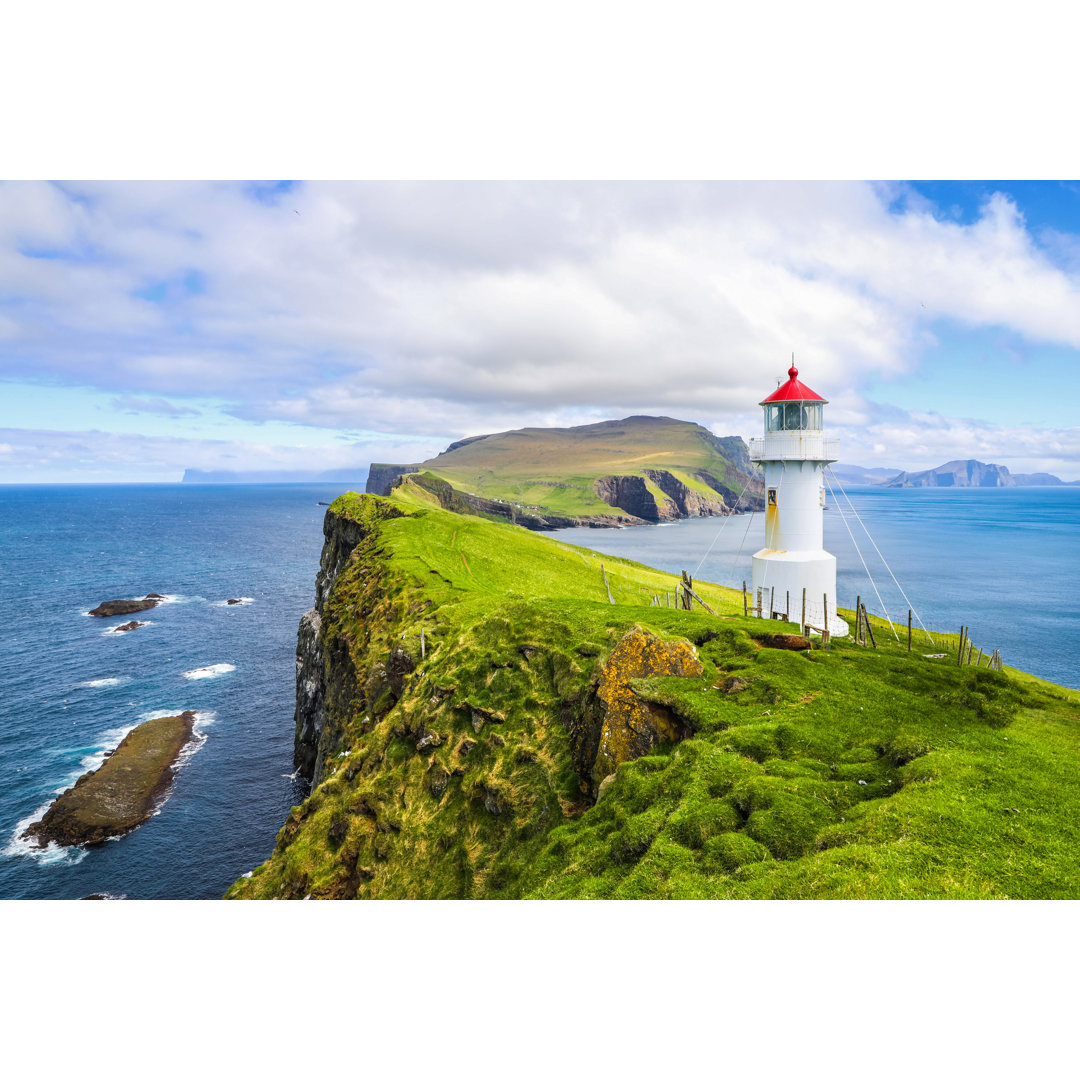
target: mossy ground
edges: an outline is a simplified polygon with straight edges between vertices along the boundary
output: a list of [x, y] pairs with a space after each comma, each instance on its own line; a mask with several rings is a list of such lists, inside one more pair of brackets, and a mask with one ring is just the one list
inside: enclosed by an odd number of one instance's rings
[[[1074, 897], [1080, 895], [1080, 695], [1018, 672], [957, 667], [954, 638], [907, 645], [876, 620], [877, 650], [845, 640], [799, 652], [767, 647], [768, 634], [797, 627], [744, 618], [740, 593], [696, 582], [717, 615], [650, 606], [651, 597], [675, 591], [673, 575], [565, 545], [518, 528], [436, 509], [426, 493], [406, 483], [393, 496], [404, 517], [378, 522], [371, 496], [343, 496], [331, 511], [370, 522], [377, 538], [357, 551], [338, 581], [324, 618], [347, 643], [359, 679], [400, 648], [415, 665], [398, 696], [384, 691], [371, 709], [359, 689], [352, 712], [344, 705], [335, 754], [310, 798], [290, 814], [271, 859], [232, 887], [228, 896], [751, 898]], [[641, 679], [633, 685], [642, 699], [666, 706], [694, 733], [689, 739], [620, 766], [595, 806], [575, 762], [574, 727], [599, 666], [633, 625], [694, 643], [705, 670], [701, 677]], [[599, 564], [604, 563], [616, 604], [609, 604]]]

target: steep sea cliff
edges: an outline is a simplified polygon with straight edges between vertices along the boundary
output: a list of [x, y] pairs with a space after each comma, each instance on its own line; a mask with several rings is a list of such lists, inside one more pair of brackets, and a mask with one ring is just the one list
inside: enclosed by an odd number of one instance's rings
[[[911, 653], [879, 633], [880, 649], [806, 644], [793, 627], [744, 618], [739, 593], [695, 583], [717, 614], [655, 606], [676, 585], [673, 576], [551, 541], [511, 526], [445, 511], [427, 489], [408, 480], [391, 500], [349, 495], [328, 510], [315, 607], [301, 619], [297, 661], [296, 762], [312, 782], [311, 796], [291, 811], [268, 861], [234, 884], [230, 898], [1076, 896], [1072, 862], [1079, 805], [1077, 695], [1016, 672], [994, 672], [966, 665], [947, 636], [934, 642], [944, 656]], [[1001, 804], [1046, 808], [1002, 816]]]

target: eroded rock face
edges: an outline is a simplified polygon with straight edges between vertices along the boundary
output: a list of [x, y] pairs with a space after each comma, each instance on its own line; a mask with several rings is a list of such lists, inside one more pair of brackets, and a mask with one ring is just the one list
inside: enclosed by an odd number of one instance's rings
[[660, 505], [648, 489], [644, 479], [639, 476], [613, 476], [600, 477], [595, 481], [594, 489], [598, 497], [612, 506], [621, 509], [631, 516], [650, 522], [674, 520], [680, 516], [674, 504], [666, 500]]
[[640, 699], [630, 685], [634, 679], [658, 676], [696, 677], [702, 674], [703, 666], [693, 645], [685, 640], [665, 640], [636, 624], [624, 635], [600, 671], [593, 699], [586, 708], [586, 733], [595, 736], [595, 754], [590, 772], [591, 790], [597, 791], [602, 781], [622, 763], [646, 755], [659, 743], [681, 741], [691, 733], [687, 726], [667, 708]]
[[691, 489], [667, 470], [643, 469], [644, 474], [658, 486], [663, 493], [671, 499], [678, 511], [679, 516], [685, 517], [704, 516], [722, 516], [731, 512], [726, 505], [723, 497], [711, 497]]

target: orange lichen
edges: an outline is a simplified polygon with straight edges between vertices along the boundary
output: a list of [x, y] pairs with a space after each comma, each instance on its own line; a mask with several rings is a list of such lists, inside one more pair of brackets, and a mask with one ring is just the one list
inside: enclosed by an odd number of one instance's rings
[[694, 646], [687, 640], [665, 640], [636, 624], [622, 638], [603, 667], [597, 688], [597, 696], [604, 711], [598, 749], [592, 772], [593, 783], [597, 785], [622, 763], [647, 754], [657, 743], [678, 741], [686, 736], [685, 726], [664, 706], [644, 701], [635, 694], [630, 684], [634, 679], [658, 676], [699, 677], [704, 669]]

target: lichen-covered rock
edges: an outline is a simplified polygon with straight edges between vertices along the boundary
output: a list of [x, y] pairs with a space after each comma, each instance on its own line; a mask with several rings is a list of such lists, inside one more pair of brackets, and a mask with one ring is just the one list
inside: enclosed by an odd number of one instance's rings
[[600, 721], [598, 744], [591, 774], [594, 789], [622, 763], [644, 755], [659, 743], [679, 741], [691, 733], [683, 722], [664, 706], [642, 700], [630, 685], [635, 679], [659, 676], [699, 677], [704, 669], [694, 646], [687, 640], [666, 640], [636, 624], [621, 639], [600, 671], [595, 693], [595, 707]]

